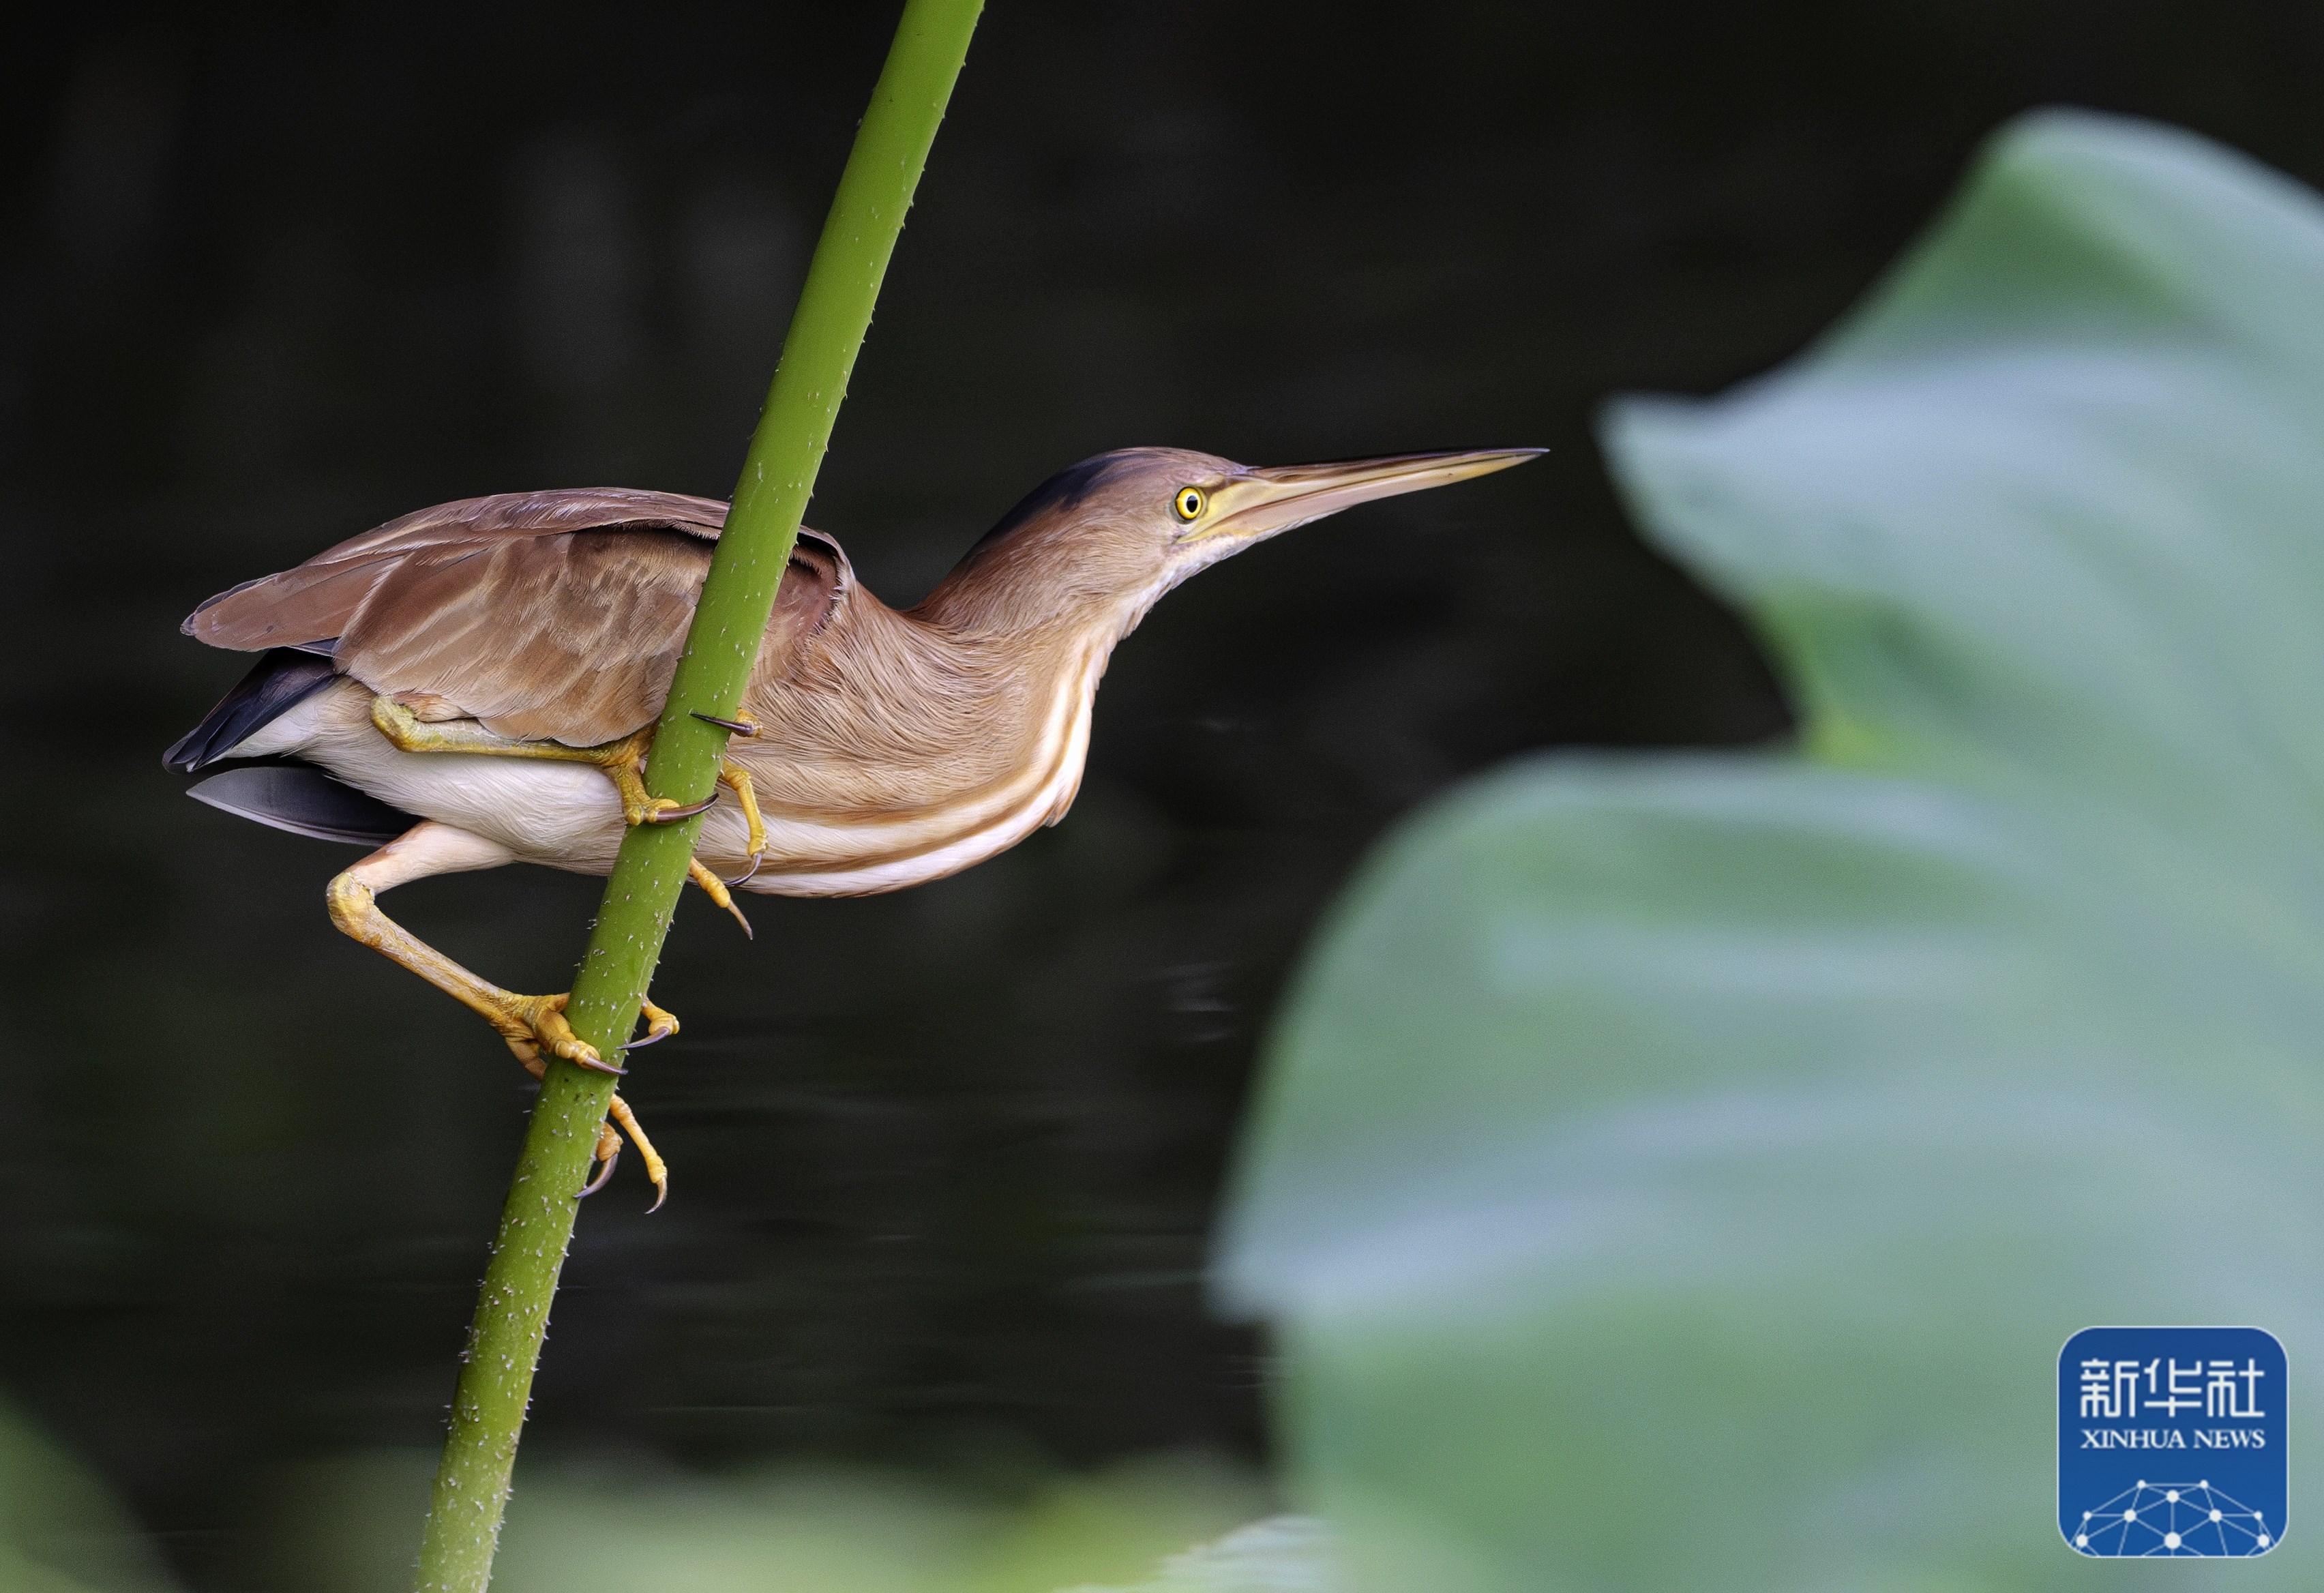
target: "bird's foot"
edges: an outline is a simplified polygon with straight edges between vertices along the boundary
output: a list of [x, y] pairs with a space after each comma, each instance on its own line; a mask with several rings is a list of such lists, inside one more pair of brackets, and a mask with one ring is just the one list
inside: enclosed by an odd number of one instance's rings
[[697, 859], [689, 859], [689, 878], [698, 886], [719, 906], [730, 913], [742, 928], [747, 938], [755, 938], [752, 925], [732, 897], [727, 883]]
[[[611, 1179], [620, 1157], [625, 1132], [645, 1160], [649, 1178], [657, 1190], [657, 1198], [649, 1211], [657, 1211], [667, 1198], [669, 1181], [667, 1165], [646, 1136], [633, 1113], [617, 1093], [609, 1100], [607, 1119], [601, 1123], [595, 1150], [596, 1169], [575, 1197], [583, 1200], [601, 1190]], [[546, 1064], [536, 1057], [524, 1064], [536, 1078], [545, 1075]]]
[[706, 812], [715, 804], [715, 796], [692, 805], [680, 804], [670, 798], [653, 797], [641, 795], [635, 802], [624, 800], [624, 821], [633, 825], [641, 824], [660, 824], [676, 823]]
[[[658, 1211], [669, 1195], [669, 1173], [667, 1165], [655, 1149], [626, 1102], [616, 1094], [609, 1104], [609, 1119], [619, 1124], [643, 1160], [650, 1181], [657, 1190], [657, 1197], [648, 1212]], [[593, 1186], [603, 1182], [602, 1177], [593, 1182]], [[601, 1137], [600, 1152], [602, 1156], [604, 1141]]]
[[374, 695], [370, 712], [374, 724], [397, 749], [409, 752], [463, 752], [502, 756], [524, 744], [492, 734], [472, 719], [462, 717], [446, 720], [436, 704], [443, 700], [432, 698], [416, 706], [399, 695]]
[[747, 848], [752, 859], [751, 868], [733, 883], [741, 883], [755, 874], [769, 844], [762, 815], [755, 796], [755, 791], [751, 774], [733, 759], [722, 760], [718, 780], [733, 791], [745, 818], [747, 828]]
[[[763, 817], [756, 799], [752, 776], [742, 765], [732, 758], [722, 758], [717, 782], [733, 792], [747, 824], [747, 848], [752, 859], [751, 866], [740, 879], [727, 883], [740, 883], [754, 875], [768, 844]], [[739, 712], [733, 719], [723, 718], [697, 712], [693, 717], [739, 736], [756, 737], [761, 730], [759, 721], [746, 712]]]
[[620, 1135], [609, 1121], [601, 1125], [595, 1154], [598, 1168], [578, 1192], [577, 1198], [585, 1199], [596, 1192], [609, 1181], [618, 1162], [622, 1142]]
[[644, 999], [641, 1004], [641, 1017], [649, 1025], [646, 1036], [628, 1042], [623, 1049], [632, 1050], [659, 1042], [678, 1032], [680, 1025], [677, 1016]]
[[[747, 848], [752, 857], [752, 866], [740, 879], [727, 883], [740, 883], [754, 875], [768, 844], [764, 825], [750, 773], [732, 758], [722, 760], [718, 781], [733, 791], [744, 815], [748, 830]], [[732, 720], [697, 712], [692, 717], [737, 735], [753, 739], [761, 732], [761, 724], [747, 712], [739, 711]]]
[[[717, 796], [687, 806], [648, 795], [641, 772], [653, 734], [650, 728], [601, 750], [605, 755], [602, 765], [620, 793], [626, 822], [632, 824], [674, 823], [710, 809]], [[736, 760], [722, 759], [716, 782], [733, 792], [745, 819], [751, 866], [736, 880], [721, 882], [697, 861], [691, 864], [692, 876], [721, 907], [733, 915], [749, 935], [751, 927], [726, 891], [726, 884], [739, 884], [755, 875], [768, 845], [767, 833], [751, 774]], [[698, 714], [695, 716], [732, 732], [755, 736], [759, 731], [758, 723], [745, 713], [730, 721]]]
[[587, 750], [590, 761], [596, 763], [614, 784], [622, 804], [625, 822], [631, 825], [675, 823], [708, 810], [716, 796], [687, 806], [669, 798], [652, 796], [647, 790], [642, 774], [652, 740], [653, 731], [650, 726], [619, 741]]
[[[481, 999], [479, 1008], [512, 1051], [530, 1068], [546, 1053], [593, 1071], [621, 1077], [626, 1070], [604, 1061], [597, 1049], [576, 1036], [565, 1016], [570, 992], [530, 997], [503, 990]], [[679, 1023], [676, 1016], [648, 1000], [641, 1004], [641, 1016], [648, 1025], [648, 1034], [622, 1046], [624, 1051], [656, 1043], [678, 1032]]]
[[564, 1015], [570, 992], [532, 997], [502, 990], [480, 999], [476, 1007], [499, 1033], [513, 1053], [529, 1066], [549, 1054], [585, 1068], [618, 1076], [624, 1070], [604, 1061], [597, 1050], [575, 1034]]
[[[401, 847], [404, 862], [433, 847], [435, 861], [455, 860], [473, 868], [481, 843], [435, 824], [422, 824], [401, 839], [333, 879], [326, 894], [333, 925], [359, 943], [382, 953], [486, 1018], [533, 1078], [546, 1079], [550, 1056], [616, 1076], [624, 1070], [606, 1064], [596, 1050], [576, 1035], [566, 1017], [570, 993], [528, 997], [499, 988], [420, 941], [378, 909], [375, 890], [392, 886]], [[666, 1198], [667, 1169], [625, 1104], [614, 1094], [607, 1109], [644, 1157], [650, 1180]], [[622, 1045], [624, 1051], [675, 1035], [680, 1027], [677, 1017], [646, 999], [639, 1008], [648, 1033]], [[595, 1150], [599, 1169], [582, 1193], [603, 1186], [620, 1146], [601, 1128]]]

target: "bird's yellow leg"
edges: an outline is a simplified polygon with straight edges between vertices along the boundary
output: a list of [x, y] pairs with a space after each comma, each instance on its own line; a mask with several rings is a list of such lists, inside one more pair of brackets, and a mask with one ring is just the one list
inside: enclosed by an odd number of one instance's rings
[[[375, 726], [397, 749], [409, 752], [450, 752], [586, 763], [600, 769], [614, 784], [627, 824], [673, 822], [706, 810], [712, 803], [687, 805], [649, 795], [641, 774], [654, 735], [650, 726], [613, 741], [576, 749], [553, 741], [516, 740], [495, 734], [473, 719], [423, 720], [410, 706], [387, 695], [374, 697], [371, 716]], [[717, 780], [733, 792], [745, 818], [753, 873], [767, 845], [765, 827], [750, 773], [733, 759], [722, 760]], [[742, 733], [756, 734], [757, 723], [744, 714], [733, 722], [716, 722], [728, 729], [742, 726]], [[731, 900], [720, 902], [733, 911]]]
[[[333, 879], [327, 892], [332, 921], [343, 933], [389, 957], [486, 1018], [521, 1060], [530, 1064], [545, 1053], [600, 1072], [621, 1073], [574, 1034], [563, 1013], [569, 995], [524, 996], [492, 984], [410, 934], [377, 907], [375, 896], [399, 884], [436, 874], [494, 867], [514, 861], [514, 853], [494, 843], [454, 827], [427, 821]], [[646, 1044], [677, 1032], [678, 1019], [648, 1002], [641, 1009], [650, 1027]]]
[[375, 727], [398, 749], [408, 752], [447, 752], [585, 763], [599, 769], [614, 783], [628, 824], [674, 822], [706, 810], [711, 803], [687, 805], [649, 795], [641, 773], [653, 739], [650, 725], [615, 741], [579, 749], [551, 741], [527, 741], [499, 736], [471, 718], [439, 722], [423, 720], [409, 706], [387, 695], [376, 695], [373, 701], [371, 716]]

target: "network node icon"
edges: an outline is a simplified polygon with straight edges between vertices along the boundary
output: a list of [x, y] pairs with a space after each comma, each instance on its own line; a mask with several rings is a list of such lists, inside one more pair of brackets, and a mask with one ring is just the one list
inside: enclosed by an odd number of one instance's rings
[[2276, 1533], [2263, 1514], [2214, 1487], [2207, 1478], [2191, 1482], [2166, 1483], [2144, 1480], [2083, 1512], [2070, 1541], [2078, 1551], [2094, 1557], [2250, 1557], [2273, 1547]]

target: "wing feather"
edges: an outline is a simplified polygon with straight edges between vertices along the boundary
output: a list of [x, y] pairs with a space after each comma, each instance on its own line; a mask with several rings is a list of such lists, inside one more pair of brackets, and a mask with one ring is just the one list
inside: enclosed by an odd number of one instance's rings
[[377, 583], [408, 553], [453, 544], [478, 544], [630, 526], [668, 529], [714, 542], [724, 524], [727, 506], [714, 500], [632, 489], [599, 488], [502, 494], [441, 504], [404, 516], [329, 548], [289, 571], [244, 583], [203, 603], [181, 625], [185, 633], [215, 646], [240, 650], [322, 642], [337, 638]]
[[[710, 500], [613, 488], [475, 499], [419, 511], [329, 549], [292, 570], [243, 585], [208, 602], [185, 622], [187, 632], [215, 645], [241, 649], [330, 645], [336, 668], [379, 694], [417, 693], [444, 699], [500, 735], [585, 746], [613, 740], [650, 723], [660, 710], [727, 506]], [[852, 572], [835, 541], [803, 530], [761, 649], [760, 670], [779, 663], [831, 619], [853, 586]]]

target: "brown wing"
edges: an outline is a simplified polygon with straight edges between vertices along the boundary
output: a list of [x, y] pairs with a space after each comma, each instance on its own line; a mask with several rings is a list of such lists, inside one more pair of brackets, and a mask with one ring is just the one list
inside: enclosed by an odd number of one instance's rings
[[[481, 498], [420, 511], [336, 547], [290, 571], [246, 585], [206, 603], [184, 623], [187, 633], [224, 647], [328, 646], [337, 668], [379, 694], [422, 693], [446, 700], [502, 735], [583, 746], [613, 740], [648, 723], [659, 713], [726, 505], [673, 494], [602, 489]], [[830, 539], [805, 532], [787, 574], [761, 655], [786, 653], [826, 622], [853, 584], [844, 554]]]
[[580, 489], [491, 496], [445, 503], [404, 516], [320, 553], [289, 571], [243, 584], [202, 603], [182, 624], [185, 633], [215, 646], [242, 650], [326, 644], [342, 636], [374, 585], [410, 553], [452, 546], [476, 547], [505, 540], [567, 534], [585, 529], [659, 527], [715, 541], [724, 522], [726, 504], [685, 495], [621, 489]]

